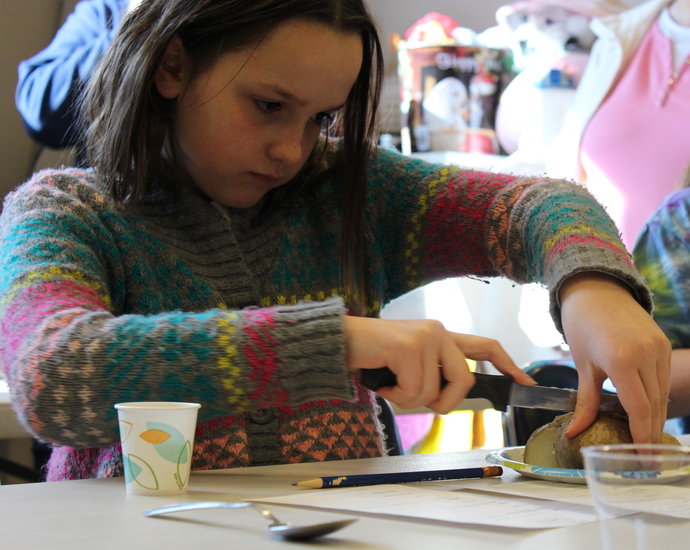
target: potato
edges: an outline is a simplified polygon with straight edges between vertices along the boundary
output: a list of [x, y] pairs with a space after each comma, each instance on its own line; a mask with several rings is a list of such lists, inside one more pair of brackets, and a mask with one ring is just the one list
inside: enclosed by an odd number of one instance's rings
[[681, 443], [672, 435], [664, 432], [663, 434], [662, 432], [662, 437], [661, 444], [670, 445], [676, 445], [681, 446]]
[[538, 466], [559, 468], [554, 451], [554, 443], [561, 423], [565, 415], [561, 415], [552, 421], [535, 430], [529, 438], [525, 445], [523, 461], [527, 464]]
[[[537, 466], [580, 469], [584, 467], [580, 449], [585, 446], [624, 443], [632, 443], [632, 439], [629, 429], [628, 420], [626, 414], [608, 413], [600, 413], [595, 422], [585, 430], [571, 439], [564, 436], [565, 432], [574, 413], [571, 412], [557, 417], [551, 422], [534, 431], [526, 443], [524, 453], [524, 463]], [[680, 445], [677, 439], [671, 435], [664, 432], [661, 443], [667, 444]]]
[[625, 415], [612, 413], [608, 414], [600, 413], [595, 422], [578, 435], [572, 438], [568, 438], [564, 435], [574, 413], [567, 413], [561, 424], [554, 443], [554, 453], [558, 464], [563, 468], [570, 468], [579, 469], [584, 468], [583, 458], [580, 452], [581, 447], [596, 445], [628, 443], [632, 443], [632, 437], [629, 430], [628, 421]]

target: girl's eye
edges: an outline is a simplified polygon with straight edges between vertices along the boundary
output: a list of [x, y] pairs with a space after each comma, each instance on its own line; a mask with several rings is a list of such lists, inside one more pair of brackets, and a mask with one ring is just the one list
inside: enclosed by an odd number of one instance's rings
[[267, 113], [271, 113], [278, 112], [282, 107], [282, 103], [278, 102], [259, 99], [255, 99], [255, 103], [260, 111]]
[[323, 129], [328, 129], [332, 125], [335, 120], [336, 116], [336, 112], [319, 112], [314, 117], [314, 122]]

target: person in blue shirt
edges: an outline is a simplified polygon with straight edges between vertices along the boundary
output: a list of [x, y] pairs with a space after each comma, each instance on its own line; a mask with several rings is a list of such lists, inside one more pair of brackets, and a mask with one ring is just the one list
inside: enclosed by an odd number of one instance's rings
[[[671, 362], [671, 389], [669, 407], [669, 417], [682, 417], [683, 432], [690, 433], [690, 370], [690, 187], [685, 187], [668, 196], [646, 223], [636, 242], [633, 253], [635, 263], [653, 292], [655, 304], [654, 319], [669, 339], [673, 348]], [[684, 185], [690, 184], [690, 171], [686, 175]]]
[[80, 90], [100, 57], [109, 46], [124, 14], [139, 4], [140, 0], [81, 0], [45, 49], [19, 64], [15, 103], [30, 137], [44, 146], [56, 149], [77, 146], [77, 162], [83, 164], [85, 159], [81, 146], [82, 134], [78, 122], [78, 101]]

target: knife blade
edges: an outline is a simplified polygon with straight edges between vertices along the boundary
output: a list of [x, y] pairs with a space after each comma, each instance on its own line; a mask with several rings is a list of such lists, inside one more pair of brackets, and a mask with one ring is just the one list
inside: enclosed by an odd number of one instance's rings
[[[502, 375], [492, 375], [474, 372], [475, 384], [465, 398], [483, 398], [488, 400], [495, 410], [506, 411], [508, 406], [563, 411], [574, 411], [577, 399], [577, 390], [572, 389], [533, 385], [523, 385], [514, 383], [510, 376]], [[362, 369], [361, 374], [361, 381], [364, 386], [374, 391], [384, 386], [394, 386], [396, 382], [396, 376], [390, 369], [384, 367], [376, 369]], [[625, 412], [616, 393], [602, 393], [599, 410], [605, 412]], [[447, 381], [443, 378], [440, 387], [444, 387]]]

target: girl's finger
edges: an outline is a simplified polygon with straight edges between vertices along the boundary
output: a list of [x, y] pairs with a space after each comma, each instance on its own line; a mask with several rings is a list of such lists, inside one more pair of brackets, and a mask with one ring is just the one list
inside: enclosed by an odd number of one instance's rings
[[457, 346], [457, 342], [453, 338], [448, 338], [442, 347], [439, 362], [440, 371], [443, 377], [447, 382], [443, 389], [438, 395], [438, 397], [428, 404], [429, 407], [440, 414], [445, 414], [456, 409], [457, 406], [466, 395], [474, 384], [474, 380], [472, 374], [469, 369], [466, 359], [466, 355], [462, 349]]
[[535, 381], [518, 366], [497, 340], [474, 335], [454, 334], [455, 341], [463, 350], [467, 358], [477, 361], [488, 361], [501, 373], [511, 376], [517, 383], [533, 385]]

